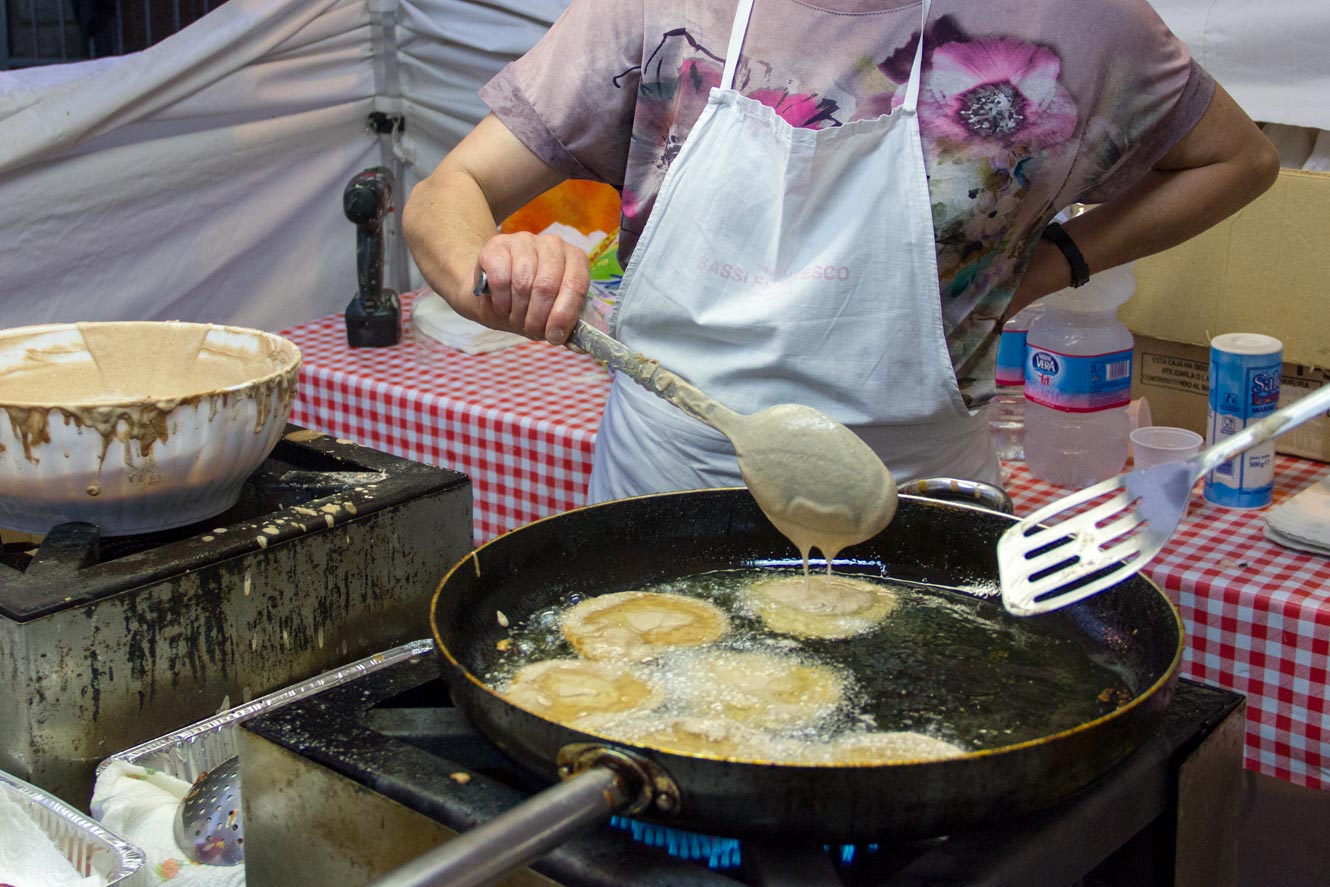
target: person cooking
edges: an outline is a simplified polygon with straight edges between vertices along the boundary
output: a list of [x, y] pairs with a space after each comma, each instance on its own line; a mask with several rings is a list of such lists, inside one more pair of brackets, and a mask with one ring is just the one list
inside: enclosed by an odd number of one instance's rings
[[[492, 327], [562, 345], [580, 315], [589, 285], [588, 255], [553, 235], [496, 234], [497, 222], [568, 176], [607, 182], [622, 194], [620, 257], [626, 270], [610, 323], [613, 334], [741, 413], [792, 401], [817, 408], [855, 430], [902, 480], [939, 475], [1001, 482], [982, 410], [993, 395], [995, 346], [1003, 319], [1041, 296], [1189, 238], [1234, 212], [1270, 186], [1279, 167], [1275, 149], [1143, 0], [636, 0], [574, 0], [542, 39], [481, 90], [492, 112], [411, 192], [403, 212], [404, 234], [426, 282], [461, 314]], [[615, 381], [599, 428], [590, 492], [592, 502], [661, 491], [742, 485], [727, 439], [630, 382]], [[1052, 219], [1075, 202], [1096, 205], [1059, 226]], [[482, 271], [488, 294], [472, 293]]]

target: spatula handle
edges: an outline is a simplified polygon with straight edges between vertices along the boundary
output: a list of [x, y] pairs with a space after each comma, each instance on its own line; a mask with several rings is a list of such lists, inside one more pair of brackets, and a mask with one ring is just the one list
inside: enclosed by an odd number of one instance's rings
[[1305, 396], [1251, 425], [1239, 433], [1216, 444], [1205, 451], [1201, 461], [1200, 472], [1207, 472], [1231, 458], [1257, 445], [1274, 438], [1330, 410], [1330, 385], [1326, 385], [1311, 394]]

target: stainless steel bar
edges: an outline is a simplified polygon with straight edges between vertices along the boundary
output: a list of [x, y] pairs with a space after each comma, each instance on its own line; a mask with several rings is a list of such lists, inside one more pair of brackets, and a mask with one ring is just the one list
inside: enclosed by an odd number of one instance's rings
[[622, 776], [611, 767], [592, 767], [564, 780], [493, 819], [424, 854], [368, 886], [373, 887], [484, 887], [563, 844], [570, 838], [606, 820], [633, 797]]

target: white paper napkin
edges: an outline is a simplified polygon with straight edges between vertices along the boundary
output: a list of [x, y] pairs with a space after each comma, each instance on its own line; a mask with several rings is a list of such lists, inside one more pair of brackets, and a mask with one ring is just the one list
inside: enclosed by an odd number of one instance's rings
[[1328, 475], [1269, 511], [1266, 517], [1265, 536], [1284, 546], [1314, 553], [1330, 555], [1330, 475]]
[[0, 794], [0, 883], [17, 887], [104, 887], [103, 877], [83, 877], [18, 801]]
[[524, 336], [492, 329], [463, 317], [455, 312], [442, 297], [430, 291], [424, 291], [416, 300], [412, 309], [410, 323], [414, 332], [468, 354], [481, 354], [491, 352], [529, 341]]
[[134, 883], [139, 884], [168, 883], [182, 887], [245, 887], [244, 864], [226, 866], [203, 865], [192, 862], [175, 843], [174, 824], [180, 801], [191, 787], [190, 783], [164, 772], [151, 770], [117, 760], [111, 762], [97, 777], [90, 806], [93, 816], [106, 827], [142, 849], [147, 858]]

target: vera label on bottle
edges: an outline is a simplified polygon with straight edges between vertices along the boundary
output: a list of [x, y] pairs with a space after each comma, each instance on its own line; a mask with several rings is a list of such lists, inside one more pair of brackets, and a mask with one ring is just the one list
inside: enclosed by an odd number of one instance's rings
[[1131, 398], [1132, 349], [1097, 355], [1068, 355], [1042, 348], [1029, 348], [1025, 367], [1025, 392], [1027, 400], [1048, 408], [1065, 412], [1086, 413], [1128, 406]]

